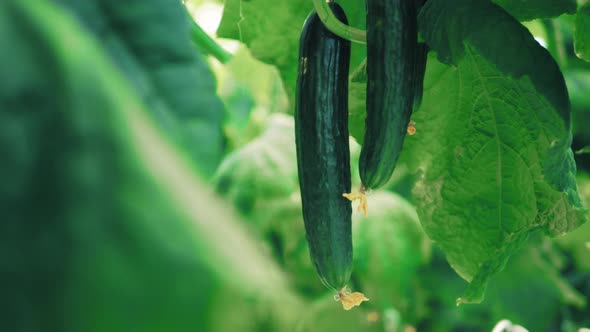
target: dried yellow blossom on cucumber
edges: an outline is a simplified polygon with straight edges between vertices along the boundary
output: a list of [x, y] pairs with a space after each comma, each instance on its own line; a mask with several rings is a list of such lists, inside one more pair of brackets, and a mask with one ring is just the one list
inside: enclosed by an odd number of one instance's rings
[[344, 310], [349, 310], [356, 306], [358, 306], [364, 301], [370, 301], [364, 294], [359, 292], [355, 292], [351, 293], [349, 289], [345, 285], [338, 293], [335, 297], [336, 300], [341, 302]]
[[351, 201], [359, 200], [359, 204], [357, 210], [358, 212], [363, 211], [365, 217], [369, 216], [368, 215], [368, 206], [365, 189], [363, 185], [361, 183], [361, 186], [359, 190], [359, 192], [343, 193], [342, 196], [350, 200]]

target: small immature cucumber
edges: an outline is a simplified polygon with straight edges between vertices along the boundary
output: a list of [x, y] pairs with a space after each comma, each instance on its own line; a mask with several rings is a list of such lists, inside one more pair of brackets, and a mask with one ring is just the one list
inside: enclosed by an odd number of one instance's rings
[[[295, 110], [295, 123], [298, 169], [306, 237], [309, 245], [311, 257], [322, 282], [329, 288], [339, 291], [345, 286], [351, 276], [352, 264], [351, 203], [341, 195], [350, 191], [351, 183], [348, 120], [348, 80], [350, 53], [350, 42], [335, 35], [327, 30], [315, 12], [306, 19], [301, 36]], [[331, 10], [340, 21], [347, 23], [344, 11], [336, 3], [330, 3]]]
[[416, 0], [367, 0], [367, 114], [365, 126], [365, 135], [359, 163], [359, 172], [364, 188], [377, 188], [385, 184], [391, 176], [398, 160], [412, 111], [417, 83], [415, 78], [417, 49], [417, 10], [419, 5]]

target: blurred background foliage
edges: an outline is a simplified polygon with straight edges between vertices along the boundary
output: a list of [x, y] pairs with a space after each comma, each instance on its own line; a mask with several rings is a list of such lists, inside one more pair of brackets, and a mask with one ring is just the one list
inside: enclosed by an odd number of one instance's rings
[[[503, 318], [535, 331], [575, 331], [590, 324], [590, 223], [561, 238], [534, 238], [490, 284], [484, 304], [457, 307], [454, 302], [467, 284], [450, 268], [441, 250], [430, 242], [421, 229], [411, 198], [413, 178], [402, 163], [385, 190], [370, 192], [371, 215], [366, 219], [354, 214], [354, 269], [351, 288], [364, 291], [372, 300], [346, 313], [319, 281], [309, 258], [300, 208], [292, 117], [288, 99], [293, 87], [284, 87], [283, 80], [293, 73], [257, 61], [251, 53], [260, 49], [215, 36], [223, 10], [222, 2], [191, 0], [185, 4], [195, 21], [229, 55], [223, 63], [191, 42], [191, 22], [180, 3], [161, 0], [119, 2], [112, 0], [85, 2], [62, 0], [11, 0], [0, 3], [0, 164], [2, 221], [0, 227], [1, 320], [3, 331], [361, 331], [489, 331]], [[563, 15], [558, 18], [528, 21], [525, 26], [552, 52], [564, 73], [573, 107], [574, 151], [590, 145], [590, 65], [574, 55], [574, 15]], [[586, 206], [590, 206], [590, 154], [577, 154], [578, 184]], [[351, 138], [352, 172], [356, 177], [360, 146]], [[352, 60], [360, 64], [365, 54], [357, 48]], [[363, 15], [350, 21], [362, 27]]]

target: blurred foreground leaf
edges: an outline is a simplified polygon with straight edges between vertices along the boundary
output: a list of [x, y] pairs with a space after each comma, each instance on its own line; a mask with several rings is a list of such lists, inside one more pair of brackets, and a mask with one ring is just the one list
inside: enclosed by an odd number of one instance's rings
[[191, 41], [191, 20], [180, 2], [161, 0], [131, 0], [122, 5], [120, 1], [114, 0], [82, 1], [74, 0], [53, 0], [77, 18], [79, 23], [99, 41], [113, 62], [128, 78], [137, 93], [148, 106], [157, 123], [165, 129], [169, 135], [188, 152], [188, 156], [195, 160], [201, 175], [207, 177], [212, 175], [222, 158], [225, 144], [221, 128], [224, 111], [223, 105], [215, 93], [215, 81], [205, 61], [199, 57]]
[[[10, 79], [0, 82], [0, 150], [5, 159], [2, 166], [0, 200], [4, 214], [0, 232], [2, 283], [10, 286], [2, 295], [13, 302], [3, 313], [3, 326], [11, 331], [185, 331], [206, 330], [215, 315], [209, 311], [220, 287], [233, 290], [239, 297], [254, 296], [267, 307], [265, 318], [277, 324], [280, 331], [292, 321], [300, 307], [299, 301], [289, 290], [283, 274], [242, 227], [234, 213], [196, 177], [186, 151], [175, 149], [158, 130], [144, 103], [121, 73], [113, 66], [97, 42], [63, 11], [44, 0], [3, 1], [0, 5], [0, 47], [4, 50], [0, 73]], [[250, 324], [257, 324], [255, 318], [249, 316]]]

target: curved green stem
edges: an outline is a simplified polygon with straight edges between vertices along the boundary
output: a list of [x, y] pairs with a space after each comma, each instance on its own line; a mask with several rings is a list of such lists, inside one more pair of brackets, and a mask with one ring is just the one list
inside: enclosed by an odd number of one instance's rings
[[362, 44], [366, 44], [366, 32], [362, 30], [351, 27], [343, 23], [334, 16], [328, 4], [325, 0], [313, 0], [314, 8], [321, 20], [325, 24], [326, 28], [338, 36], [351, 41]]
[[191, 35], [193, 43], [200, 49], [207, 54], [210, 54], [224, 64], [231, 60], [232, 55], [215, 42], [194, 20], [190, 14], [187, 7], [185, 7], [187, 14], [191, 20]]

